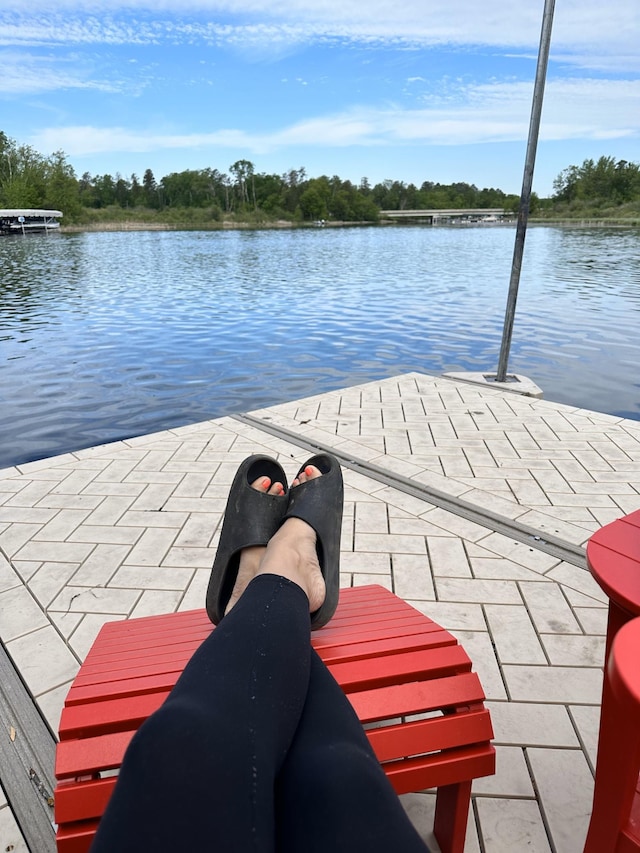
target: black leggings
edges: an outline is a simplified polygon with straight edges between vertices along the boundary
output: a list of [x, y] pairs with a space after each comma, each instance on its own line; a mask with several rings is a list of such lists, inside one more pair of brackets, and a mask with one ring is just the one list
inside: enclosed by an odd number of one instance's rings
[[215, 851], [222, 853], [313, 853], [317, 851], [426, 853], [427, 848], [413, 827], [373, 753], [363, 729], [344, 693], [311, 647], [308, 601], [300, 586], [277, 575], [256, 576], [233, 609], [194, 654], [165, 703], [141, 727], [126, 752], [118, 781], [91, 849], [92, 853]]

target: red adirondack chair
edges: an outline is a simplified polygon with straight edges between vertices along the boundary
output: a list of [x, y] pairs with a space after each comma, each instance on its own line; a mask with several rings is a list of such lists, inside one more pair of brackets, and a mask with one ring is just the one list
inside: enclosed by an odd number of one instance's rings
[[[312, 635], [312, 643], [344, 690], [366, 728], [373, 747], [397, 793], [437, 788], [434, 831], [443, 853], [463, 853], [472, 779], [495, 773], [495, 751], [491, 743], [493, 732], [480, 683], [464, 650], [450, 633], [384, 588], [375, 585], [341, 590], [339, 608], [329, 624]], [[55, 811], [58, 853], [86, 853], [116, 781], [115, 775], [127, 746], [140, 724], [163, 702], [193, 652], [213, 628], [203, 610], [110, 623], [103, 627], [70, 689], [61, 717], [56, 762]]]

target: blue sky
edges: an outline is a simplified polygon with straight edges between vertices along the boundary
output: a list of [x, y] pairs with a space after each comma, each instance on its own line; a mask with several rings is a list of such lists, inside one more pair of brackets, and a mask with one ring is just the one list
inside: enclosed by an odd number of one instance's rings
[[[365, 175], [372, 184], [389, 178], [417, 183], [462, 181], [520, 192], [544, 0], [240, 0], [3, 0], [0, 12], [0, 131], [47, 154], [63, 149], [77, 173], [139, 175], [151, 167], [157, 179], [170, 172], [211, 167], [226, 173], [236, 159], [250, 159], [258, 172], [279, 173], [304, 166], [309, 176], [334, 175], [357, 182]], [[557, 0], [534, 187], [541, 196], [551, 194], [553, 178], [565, 167], [602, 154], [640, 162], [640, 0]]]

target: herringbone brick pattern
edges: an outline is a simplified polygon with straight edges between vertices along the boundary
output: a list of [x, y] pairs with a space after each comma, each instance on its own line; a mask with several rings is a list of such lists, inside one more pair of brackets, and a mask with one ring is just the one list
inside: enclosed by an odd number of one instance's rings
[[[490, 701], [498, 751], [498, 773], [476, 783], [466, 849], [491, 853], [521, 849], [575, 853], [581, 850], [591, 805], [607, 600], [585, 570], [365, 475], [367, 471], [345, 468], [346, 496], [342, 543], [342, 585], [382, 583], [455, 633], [469, 652]], [[70, 681], [104, 621], [202, 607], [229, 486], [239, 462], [253, 452], [275, 454], [291, 476], [311, 453], [250, 423], [225, 418], [32, 463], [0, 472], [0, 635], [54, 730]], [[579, 545], [600, 525], [640, 507], [640, 423], [419, 374], [412, 374], [253, 412], [253, 417], [469, 502]], [[423, 826], [434, 805], [430, 794], [406, 796], [405, 803], [417, 825]], [[9, 809], [0, 801], [0, 827]]]

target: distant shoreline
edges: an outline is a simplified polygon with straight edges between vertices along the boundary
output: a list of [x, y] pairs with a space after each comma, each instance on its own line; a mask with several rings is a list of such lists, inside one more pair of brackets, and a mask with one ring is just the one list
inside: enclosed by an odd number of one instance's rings
[[232, 222], [228, 221], [194, 224], [133, 221], [122, 221], [83, 223], [77, 223], [66, 225], [61, 224], [60, 232], [65, 233], [96, 232], [147, 231], [216, 231], [239, 230], [271, 230], [325, 228], [338, 228], [357, 227], [389, 224], [385, 223], [344, 221], [302, 222], [297, 222], [286, 220], [278, 220], [259, 222]]
[[[329, 221], [321, 223], [279, 220], [260, 222], [215, 222], [208, 224], [165, 223], [137, 221], [125, 221], [61, 224], [60, 232], [68, 234], [90, 232], [179, 231], [221, 231], [244, 230], [275, 230], [321, 228], [341, 228], [371, 226], [391, 227], [401, 225], [415, 227], [441, 228], [446, 227], [493, 227], [487, 224], [463, 225], [428, 225], [424, 223], [408, 222], [399, 222], [395, 220], [386, 220], [377, 222]], [[536, 226], [602, 227], [622, 228], [640, 228], [640, 219], [572, 218], [556, 219], [531, 217], [527, 225]], [[506, 223], [499, 223], [503, 226], [515, 226], [516, 220]]]

